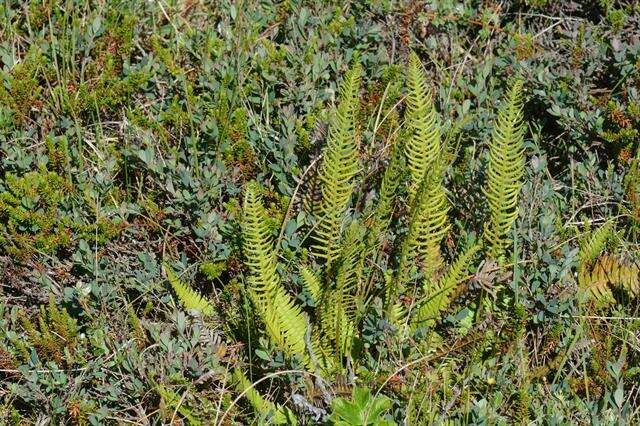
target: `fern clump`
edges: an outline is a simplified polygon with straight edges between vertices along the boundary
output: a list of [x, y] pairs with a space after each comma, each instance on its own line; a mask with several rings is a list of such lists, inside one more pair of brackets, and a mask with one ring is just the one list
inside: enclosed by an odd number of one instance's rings
[[[450, 208], [445, 183], [449, 167], [455, 159], [455, 152], [447, 149], [441, 139], [441, 124], [418, 57], [412, 52], [408, 63], [405, 119], [406, 129], [390, 138], [391, 157], [382, 174], [379, 187], [359, 174], [358, 127], [360, 68], [356, 66], [346, 74], [318, 171], [321, 193], [319, 208], [313, 209], [305, 233], [313, 237], [300, 252], [302, 256], [281, 264], [268, 214], [260, 196], [262, 189], [255, 180], [244, 187], [242, 234], [246, 271], [247, 293], [270, 344], [283, 353], [286, 360], [297, 359], [313, 374], [328, 377], [355, 371], [363, 349], [362, 325], [373, 304], [382, 309], [401, 339], [415, 335], [418, 329], [436, 327], [456, 296], [462, 291], [483, 243], [470, 240], [465, 251], [456, 256], [442, 250], [442, 245], [453, 226], [449, 218]], [[521, 83], [516, 83], [499, 115], [490, 149], [489, 177], [486, 192], [492, 216], [485, 238], [496, 255], [507, 247], [506, 236], [517, 213], [518, 192], [524, 165], [522, 143]], [[283, 421], [285, 413], [280, 407], [263, 399], [241, 375], [236, 380], [256, 410], [272, 412], [272, 421]], [[205, 309], [202, 300], [172, 279], [172, 286], [184, 305]], [[366, 188], [376, 197], [377, 203], [356, 202], [350, 212], [356, 184]], [[288, 282], [300, 284], [306, 305], [298, 302], [293, 289], [284, 286]], [[383, 248], [388, 230], [400, 237], [393, 244]], [[394, 211], [405, 213], [394, 221]]]
[[525, 129], [523, 123], [523, 81], [519, 79], [513, 83], [501, 108], [500, 108], [489, 145], [489, 161], [487, 169], [487, 180], [484, 192], [488, 202], [490, 211], [490, 218], [485, 230], [485, 238], [490, 246], [490, 252], [494, 257], [499, 258], [504, 255], [511, 242], [507, 236], [518, 214], [518, 197], [522, 184], [521, 180], [524, 172], [524, 133]]

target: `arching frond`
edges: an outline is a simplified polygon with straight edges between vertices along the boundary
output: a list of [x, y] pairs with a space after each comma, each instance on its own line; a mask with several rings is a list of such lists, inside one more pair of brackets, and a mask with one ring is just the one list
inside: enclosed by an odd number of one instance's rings
[[244, 216], [243, 227], [243, 246], [247, 265], [251, 272], [248, 278], [249, 286], [249, 293], [270, 339], [289, 355], [296, 355], [306, 360], [305, 335], [307, 331], [307, 322], [300, 309], [282, 286], [277, 270], [277, 259], [275, 249], [270, 230], [267, 225], [267, 216], [261, 201], [256, 184], [252, 182], [246, 186], [243, 210]]
[[523, 111], [523, 80], [516, 80], [512, 85], [502, 107], [499, 109], [489, 145], [489, 161], [487, 169], [488, 178], [483, 192], [487, 198], [490, 210], [490, 218], [484, 232], [486, 241], [491, 245], [491, 255], [499, 259], [511, 243], [507, 236], [518, 214], [518, 197], [522, 185], [521, 181], [524, 171], [524, 138]]
[[580, 269], [588, 268], [604, 251], [609, 240], [613, 235], [615, 231], [615, 221], [611, 220], [605, 223], [597, 229], [593, 231], [589, 234], [581, 241], [580, 246], [579, 255]]
[[480, 244], [474, 244], [458, 257], [458, 258], [449, 268], [446, 274], [439, 281], [426, 280], [424, 287], [424, 295], [420, 304], [419, 304], [413, 317], [413, 327], [424, 326], [432, 326], [440, 319], [442, 312], [446, 310], [450, 303], [451, 295], [467, 276], [470, 265], [474, 257], [481, 248]]
[[320, 173], [322, 197], [319, 216], [314, 236], [315, 243], [313, 247], [315, 255], [326, 259], [327, 263], [331, 263], [337, 254], [342, 229], [342, 222], [350, 201], [353, 189], [353, 179], [359, 169], [359, 164], [357, 154], [358, 144], [356, 130], [356, 114], [359, 106], [360, 66], [356, 64], [346, 75], [340, 91], [340, 100], [331, 123], [326, 145], [324, 149]]
[[213, 315], [214, 311], [214, 306], [209, 301], [178, 278], [175, 273], [168, 264], [164, 263], [163, 268], [169, 282], [181, 304], [188, 310], [195, 310], [200, 312], [205, 315]]

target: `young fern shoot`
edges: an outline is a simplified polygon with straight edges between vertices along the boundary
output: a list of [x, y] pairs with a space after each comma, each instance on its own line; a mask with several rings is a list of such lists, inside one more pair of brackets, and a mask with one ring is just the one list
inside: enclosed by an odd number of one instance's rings
[[488, 201], [490, 212], [490, 219], [484, 231], [484, 238], [490, 246], [490, 254], [497, 259], [503, 258], [507, 249], [511, 244], [508, 234], [518, 214], [518, 198], [522, 183], [521, 181], [524, 171], [524, 133], [525, 129], [523, 123], [523, 81], [518, 79], [511, 86], [503, 106], [499, 109], [497, 118], [489, 145], [489, 160], [487, 172], [488, 176], [486, 186], [483, 191]]

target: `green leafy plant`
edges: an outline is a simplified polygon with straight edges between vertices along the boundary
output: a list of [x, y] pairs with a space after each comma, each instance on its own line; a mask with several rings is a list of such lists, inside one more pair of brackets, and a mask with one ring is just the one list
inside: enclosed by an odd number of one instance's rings
[[322, 198], [320, 202], [318, 220], [314, 236], [315, 240], [314, 251], [316, 256], [325, 258], [329, 265], [337, 254], [342, 226], [342, 219], [351, 199], [353, 188], [353, 178], [358, 173], [359, 167], [357, 156], [358, 142], [355, 117], [359, 103], [360, 77], [361, 69], [357, 65], [346, 74], [345, 79], [340, 91], [340, 99], [331, 124], [326, 146], [323, 152], [323, 159], [319, 176], [322, 186]]
[[512, 85], [503, 106], [500, 108], [489, 145], [489, 161], [487, 169], [487, 183], [484, 192], [490, 206], [490, 219], [485, 230], [485, 237], [491, 248], [491, 254], [497, 258], [503, 256], [507, 248], [511, 243], [507, 236], [518, 214], [518, 195], [520, 191], [524, 169], [523, 142], [524, 138], [523, 111], [523, 81], [518, 79]]
[[340, 397], [334, 399], [331, 404], [332, 412], [330, 419], [332, 423], [337, 426], [365, 426], [369, 425], [378, 426], [391, 426], [397, 424], [392, 420], [384, 419], [384, 414], [390, 410], [392, 404], [390, 399], [382, 395], [372, 396], [370, 388], [356, 387], [353, 391], [353, 395], [351, 399]]
[[187, 310], [193, 310], [198, 311], [205, 315], [213, 315], [215, 308], [209, 301], [196, 291], [190, 288], [186, 283], [182, 282], [166, 262], [163, 266], [165, 272], [168, 280], [176, 295], [180, 301]]
[[613, 290], [620, 289], [631, 297], [637, 297], [640, 293], [640, 268], [635, 264], [618, 256], [606, 253], [607, 245], [616, 233], [616, 221], [609, 221], [585, 236], [580, 244], [578, 274], [578, 283], [581, 291], [586, 292], [588, 296], [600, 304], [607, 305], [616, 301]]

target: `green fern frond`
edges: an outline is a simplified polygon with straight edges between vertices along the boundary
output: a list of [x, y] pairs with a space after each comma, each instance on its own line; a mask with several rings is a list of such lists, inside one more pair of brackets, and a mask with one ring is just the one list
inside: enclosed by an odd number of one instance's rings
[[359, 169], [359, 163], [357, 155], [358, 145], [356, 127], [356, 116], [359, 105], [359, 93], [361, 68], [357, 64], [347, 73], [341, 88], [339, 104], [331, 123], [326, 145], [323, 151], [323, 160], [320, 170], [320, 174], [322, 198], [320, 205], [320, 213], [314, 236], [315, 243], [313, 247], [314, 255], [325, 259], [329, 265], [337, 254], [344, 215], [349, 205], [353, 189], [353, 179]]
[[580, 243], [579, 258], [579, 269], [588, 268], [604, 251], [609, 240], [613, 235], [615, 231], [615, 221], [609, 220], [597, 229], [593, 231]]
[[311, 296], [313, 303], [317, 305], [321, 298], [322, 294], [322, 286], [320, 280], [316, 274], [312, 270], [305, 266], [300, 268], [300, 275], [303, 286]]
[[181, 281], [167, 263], [163, 263], [163, 268], [170, 284], [182, 305], [188, 310], [195, 310], [200, 312], [205, 315], [213, 315], [214, 311], [214, 306], [205, 298], [195, 290], [191, 288], [185, 283]]
[[447, 309], [451, 301], [451, 295], [458, 286], [467, 276], [470, 265], [474, 257], [481, 248], [480, 244], [474, 244], [465, 251], [449, 268], [447, 272], [441, 279], [434, 283], [432, 280], [426, 280], [424, 288], [424, 293], [423, 302], [420, 303], [413, 318], [413, 327], [422, 326], [433, 326], [436, 322], [440, 320], [442, 312]]
[[359, 222], [354, 221], [349, 227], [346, 233], [339, 258], [339, 263], [335, 279], [336, 283], [335, 288], [341, 290], [342, 292], [355, 295], [360, 289], [360, 281], [364, 266], [364, 239], [365, 229]]
[[392, 303], [390, 307], [387, 312], [387, 321], [391, 324], [398, 326], [400, 326], [406, 323], [406, 319], [408, 314], [407, 306], [400, 301], [395, 301], [397, 302]]
[[233, 374], [236, 384], [236, 389], [240, 392], [245, 392], [245, 396], [250, 403], [257, 415], [262, 417], [270, 422], [270, 424], [286, 424], [293, 425], [297, 424], [297, 420], [294, 414], [288, 409], [265, 399], [255, 388], [242, 372], [239, 368], [235, 368]]
[[359, 319], [357, 305], [357, 298], [360, 287], [360, 281], [364, 265], [363, 255], [364, 251], [364, 230], [357, 222], [353, 222], [346, 233], [339, 258], [339, 264], [337, 270], [334, 287], [328, 290], [323, 299], [321, 318], [321, 327], [325, 336], [333, 344], [335, 356], [339, 360], [350, 354], [357, 323]]
[[412, 178], [408, 189], [411, 198], [415, 195], [425, 175], [441, 154], [441, 127], [439, 117], [435, 109], [432, 96], [428, 88], [426, 77], [420, 60], [415, 52], [410, 52], [407, 73], [407, 89], [405, 121], [409, 135], [404, 147], [407, 163]]
[[378, 202], [372, 217], [370, 231], [367, 238], [367, 250], [373, 250], [388, 227], [390, 223], [399, 186], [402, 181], [402, 175], [406, 165], [403, 153], [402, 143], [399, 141], [395, 141], [392, 146], [391, 158], [388, 165], [385, 169], [380, 187]]
[[161, 384], [156, 384], [155, 389], [162, 400], [161, 408], [163, 405], [168, 414], [173, 415], [174, 412], [179, 412], [189, 425], [200, 426], [202, 423], [196, 416], [191, 408], [187, 406], [181, 398], [181, 396], [169, 388]]
[[259, 315], [264, 324], [269, 338], [289, 355], [296, 355], [306, 360], [305, 336], [307, 331], [307, 322], [299, 306], [297, 306], [281, 284], [277, 269], [277, 258], [272, 236], [267, 224], [267, 216], [255, 182], [247, 184], [243, 208], [244, 215], [243, 228], [243, 246], [246, 258], [246, 262], [251, 272], [248, 278], [249, 286], [249, 294], [257, 309]]
[[420, 262], [424, 277], [429, 278], [442, 267], [442, 260], [440, 252], [440, 245], [450, 227], [448, 220], [449, 207], [444, 187], [442, 183], [442, 171], [435, 167], [432, 171], [426, 174], [416, 197], [410, 218], [409, 229], [402, 251], [399, 269], [399, 285], [404, 285], [409, 278], [411, 267], [415, 264]]
[[344, 356], [348, 356], [351, 352], [352, 345], [355, 334], [355, 325], [349, 317], [347, 313], [348, 307], [351, 302], [351, 297], [337, 291], [332, 291], [325, 299], [323, 308], [320, 314], [320, 319], [322, 327], [323, 339], [322, 346], [332, 348], [331, 354], [338, 365]]
[[516, 80], [512, 85], [503, 106], [499, 110], [489, 146], [489, 161], [487, 171], [488, 178], [483, 192], [487, 198], [490, 210], [490, 219], [485, 229], [485, 238], [491, 247], [491, 255], [499, 259], [511, 243], [507, 236], [518, 214], [518, 198], [521, 187], [521, 181], [524, 171], [524, 133], [525, 129], [523, 123], [523, 80]]
[[[325, 335], [320, 327], [317, 327], [312, 330], [310, 342], [312, 363], [316, 365], [322, 371], [327, 372], [334, 371], [336, 366], [337, 357], [333, 349], [333, 345], [328, 336]], [[322, 319], [323, 311], [319, 311], [320, 320]]]

